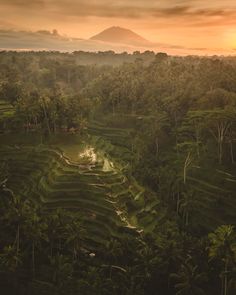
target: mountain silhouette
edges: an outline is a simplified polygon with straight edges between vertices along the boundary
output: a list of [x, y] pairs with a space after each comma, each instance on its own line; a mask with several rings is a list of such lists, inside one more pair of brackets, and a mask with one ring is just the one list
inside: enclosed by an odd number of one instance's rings
[[102, 41], [104, 42], [115, 43], [132, 45], [136, 45], [144, 46], [148, 44], [150, 44], [150, 42], [134, 32], [128, 29], [123, 28], [115, 26], [113, 26], [90, 38], [92, 40]]

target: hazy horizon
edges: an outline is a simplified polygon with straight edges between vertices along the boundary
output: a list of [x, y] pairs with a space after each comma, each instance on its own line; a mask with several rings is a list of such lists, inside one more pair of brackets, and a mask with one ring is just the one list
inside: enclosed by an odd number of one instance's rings
[[158, 295], [236, 295], [236, 0], [4, 0], [0, 0], [0, 293], [6, 295]]
[[[10, 39], [19, 38], [24, 44], [24, 38], [22, 38], [22, 32], [36, 32], [40, 30], [50, 31], [57, 30], [61, 36], [73, 39], [76, 38], [88, 39], [106, 29], [113, 26], [118, 26], [129, 29], [156, 45], [151, 48], [158, 51], [158, 45], [163, 45], [160, 49], [165, 48], [168, 53], [210, 55], [214, 54], [223, 55], [231, 55], [235, 54], [236, 44], [236, 3], [232, 0], [219, 1], [185, 0], [168, 0], [152, 1], [148, 0], [126, 1], [121, 0], [117, 1], [111, 0], [91, 1], [77, 0], [61, 0], [57, 1], [53, 0], [35, 0], [31, 1], [25, 0], [0, 0], [0, 29], [5, 35], [0, 34], [0, 48], [2, 48], [1, 43], [6, 45], [12, 43], [5, 39], [6, 32], [12, 32], [16, 35], [8, 37]], [[111, 46], [111, 50], [122, 51]], [[17, 49], [27, 49], [22, 46]], [[126, 51], [132, 51], [129, 47]]]

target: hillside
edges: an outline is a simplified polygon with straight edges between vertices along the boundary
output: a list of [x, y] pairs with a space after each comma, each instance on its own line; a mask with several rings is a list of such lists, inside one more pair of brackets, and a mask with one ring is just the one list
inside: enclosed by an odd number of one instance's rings
[[145, 39], [131, 30], [119, 27], [113, 26], [90, 38], [92, 40], [97, 40], [105, 42], [116, 43], [132, 45], [142, 45], [150, 43], [150, 42]]
[[[235, 213], [236, 207], [236, 89], [233, 83], [236, 79], [236, 59], [232, 57], [223, 58], [175, 57], [163, 53], [155, 54], [148, 51], [144, 53], [136, 52], [132, 55], [125, 53], [118, 55], [113, 52], [97, 52], [94, 57], [100, 64], [82, 65], [92, 55], [79, 52], [73, 54], [21, 52], [1, 52], [0, 57], [0, 270], [0, 289], [2, 294], [27, 295], [73, 295], [77, 294], [90, 295], [154, 295], [158, 294], [173, 295], [180, 294], [235, 295], [236, 251]], [[126, 62], [119, 66], [113, 66], [119, 56], [123, 58], [137, 58], [132, 62]], [[188, 282], [188, 289], [181, 290], [179, 282]], [[112, 65], [101, 65], [101, 56]]]

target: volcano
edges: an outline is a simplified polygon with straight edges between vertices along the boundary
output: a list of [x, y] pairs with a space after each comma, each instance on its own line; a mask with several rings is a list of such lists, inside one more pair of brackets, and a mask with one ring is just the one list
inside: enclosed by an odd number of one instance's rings
[[102, 41], [102, 42], [115, 43], [131, 45], [136, 46], [144, 46], [150, 44], [150, 42], [141, 36], [132, 31], [128, 29], [119, 27], [117, 26], [113, 26], [90, 38], [91, 40]]

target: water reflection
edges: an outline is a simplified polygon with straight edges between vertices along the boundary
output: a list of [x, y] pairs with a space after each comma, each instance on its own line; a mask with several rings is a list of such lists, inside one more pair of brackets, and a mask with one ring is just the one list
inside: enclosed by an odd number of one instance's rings
[[114, 169], [114, 165], [113, 162], [110, 161], [106, 158], [104, 158], [104, 162], [102, 170], [105, 171], [112, 171]]
[[86, 162], [87, 165], [90, 165], [101, 164], [101, 170], [105, 172], [108, 172], [114, 170], [114, 163], [111, 161], [109, 159], [105, 154], [101, 152], [95, 151], [95, 148], [91, 147], [92, 146], [87, 146], [83, 151], [79, 152], [78, 157], [78, 158], [84, 162]]
[[92, 164], [95, 164], [97, 161], [97, 155], [94, 150], [95, 149], [91, 147], [87, 147], [83, 152], [79, 153], [78, 157], [81, 159], [86, 160]]

